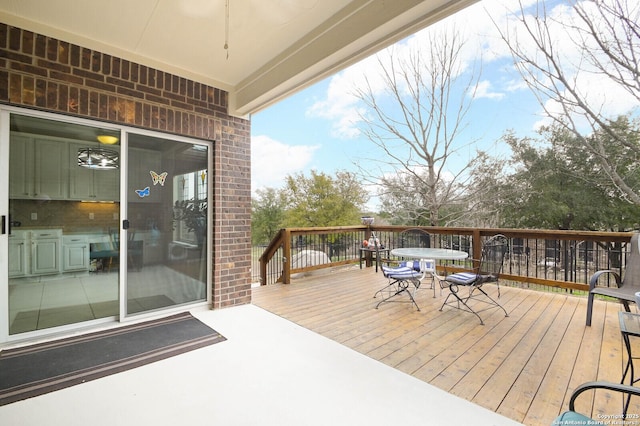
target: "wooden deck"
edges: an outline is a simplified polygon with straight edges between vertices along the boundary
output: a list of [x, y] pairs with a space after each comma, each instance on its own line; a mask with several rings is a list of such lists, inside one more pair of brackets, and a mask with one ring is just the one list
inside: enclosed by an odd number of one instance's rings
[[[454, 394], [527, 425], [550, 425], [555, 417], [567, 408], [570, 393], [578, 384], [593, 380], [620, 381], [626, 356], [620, 332], [617, 312], [622, 308], [620, 304], [601, 301], [595, 301], [592, 327], [585, 327], [586, 299], [566, 294], [546, 293], [501, 286], [501, 303], [510, 314], [507, 318], [501, 310], [493, 309], [482, 314], [485, 324], [481, 326], [475, 315], [447, 307], [442, 312], [438, 310], [446, 295], [438, 290], [434, 299], [432, 290], [421, 288], [416, 297], [421, 312], [408, 303], [386, 303], [375, 309], [374, 293], [386, 284], [386, 279], [372, 268], [322, 272], [295, 280], [290, 284], [254, 288], [253, 297], [254, 304], [368, 356]], [[578, 400], [578, 410], [594, 417], [618, 415], [622, 412], [622, 398], [615, 394], [603, 391], [590, 391]], [[632, 399], [629, 413], [640, 413], [640, 400]], [[640, 354], [640, 341], [634, 351]], [[493, 295], [496, 287], [489, 287]]]

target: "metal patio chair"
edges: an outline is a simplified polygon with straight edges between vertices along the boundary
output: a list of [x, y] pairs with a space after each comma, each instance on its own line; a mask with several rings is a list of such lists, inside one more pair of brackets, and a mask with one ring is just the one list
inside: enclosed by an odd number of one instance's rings
[[[391, 249], [400, 248], [428, 248], [432, 247], [434, 236], [428, 232], [420, 228], [409, 228], [397, 234], [395, 239], [391, 243]], [[435, 272], [435, 264], [434, 269], [423, 276], [423, 280], [428, 274], [431, 279], [431, 284], [429, 288], [433, 290], [435, 299], [436, 295], [436, 288], [435, 284], [437, 279]], [[388, 264], [401, 261], [418, 260], [416, 259], [395, 258], [397, 259], [385, 259], [384, 262]]]
[[[637, 233], [632, 236], [630, 243], [630, 252], [626, 262], [626, 266], [623, 279], [616, 271], [610, 270], [601, 270], [594, 273], [590, 279], [586, 319], [586, 325], [591, 327], [592, 317], [592, 313], [594, 298], [596, 294], [616, 298], [622, 303], [626, 311], [630, 312], [629, 302], [635, 302], [635, 293], [640, 291], [640, 252], [639, 248], [640, 240], [640, 234]], [[603, 286], [597, 285], [601, 277], [615, 278], [615, 287]]]
[[[471, 272], [460, 272], [446, 275], [441, 282], [444, 287], [448, 287], [450, 291], [441, 307], [440, 312], [447, 305], [472, 313], [477, 316], [481, 324], [485, 325], [479, 313], [492, 308], [498, 308], [504, 311], [505, 317], [509, 317], [507, 311], [482, 288], [486, 283], [496, 283], [498, 291], [498, 298], [500, 297], [499, 282], [499, 277], [503, 267], [505, 256], [508, 251], [508, 239], [503, 235], [498, 234], [492, 237], [485, 242], [482, 249], [482, 255], [477, 267]], [[481, 309], [475, 308], [476, 302], [486, 305]], [[466, 287], [469, 292], [463, 295], [460, 291], [462, 287]]]
[[392, 244], [392, 248], [401, 248], [418, 247], [427, 248], [431, 247], [432, 243], [433, 236], [428, 232], [422, 229], [418, 228], [409, 228], [397, 234], [395, 239]]
[[[569, 405], [569, 410], [564, 412], [553, 421], [552, 425], [584, 425], [611, 424], [605, 423], [604, 419], [597, 421], [575, 411], [575, 401], [579, 395], [589, 390], [596, 390], [601, 389], [625, 394], [627, 402], [631, 395], [640, 396], [640, 388], [627, 385], [603, 381], [598, 381], [594, 382], [587, 382], [577, 387], [573, 392], [570, 398]], [[623, 424], [627, 413], [626, 405], [620, 418], [621, 424]]]
[[[411, 302], [420, 312], [420, 308], [415, 300], [415, 295], [421, 284], [426, 274], [434, 271], [435, 265], [433, 261], [421, 260], [419, 261], [412, 261], [400, 262], [398, 267], [382, 266], [382, 271], [384, 275], [388, 280], [388, 284], [374, 294], [374, 299], [380, 294], [383, 298], [376, 304], [376, 310], [382, 303], [389, 302]], [[397, 299], [404, 294], [408, 295], [408, 300], [404, 299]]]

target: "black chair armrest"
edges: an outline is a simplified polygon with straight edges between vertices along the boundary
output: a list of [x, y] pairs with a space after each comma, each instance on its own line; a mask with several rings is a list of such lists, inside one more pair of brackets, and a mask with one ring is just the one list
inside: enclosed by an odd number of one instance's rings
[[594, 289], [597, 285], [597, 283], [600, 277], [605, 274], [613, 275], [615, 279], [617, 287], [620, 287], [621, 283], [621, 279], [620, 275], [616, 272], [612, 270], [601, 270], [596, 272], [591, 276], [589, 285], [589, 289], [590, 291]]
[[640, 388], [622, 384], [605, 381], [595, 381], [591, 382], [587, 382], [582, 384], [575, 389], [572, 394], [569, 403], [569, 411], [575, 411], [575, 401], [579, 395], [586, 391], [594, 389], [604, 389], [618, 392], [636, 396], [640, 396]]

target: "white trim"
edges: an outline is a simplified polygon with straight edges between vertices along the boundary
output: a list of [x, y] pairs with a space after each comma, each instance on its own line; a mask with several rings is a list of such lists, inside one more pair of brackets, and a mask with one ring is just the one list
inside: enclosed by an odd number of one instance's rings
[[123, 221], [128, 218], [128, 159], [129, 155], [128, 146], [128, 132], [121, 131], [120, 180], [120, 208], [118, 225], [119, 229], [120, 256], [118, 265], [119, 269], [119, 314], [118, 321], [122, 323], [127, 321], [127, 304], [128, 300], [127, 296], [128, 264], [128, 257], [121, 254], [127, 249], [128, 239], [128, 232], [124, 230], [122, 225]]
[[[8, 111], [0, 109], [0, 212], [0, 216], [6, 216], [6, 226], [9, 227], [9, 167], [7, 167], [9, 160], [10, 114]], [[8, 340], [9, 334], [9, 295], [8, 272], [8, 229], [6, 233], [0, 235], [0, 343]]]

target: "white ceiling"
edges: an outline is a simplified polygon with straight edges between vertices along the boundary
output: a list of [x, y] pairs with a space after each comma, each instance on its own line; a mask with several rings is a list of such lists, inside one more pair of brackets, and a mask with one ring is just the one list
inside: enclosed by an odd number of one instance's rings
[[230, 93], [230, 113], [236, 115], [250, 114], [334, 73], [382, 48], [407, 36], [473, 3], [478, 0], [229, 0], [228, 40], [226, 34], [226, 0], [0, 0], [0, 21], [6, 23], [179, 75], [226, 90]]

